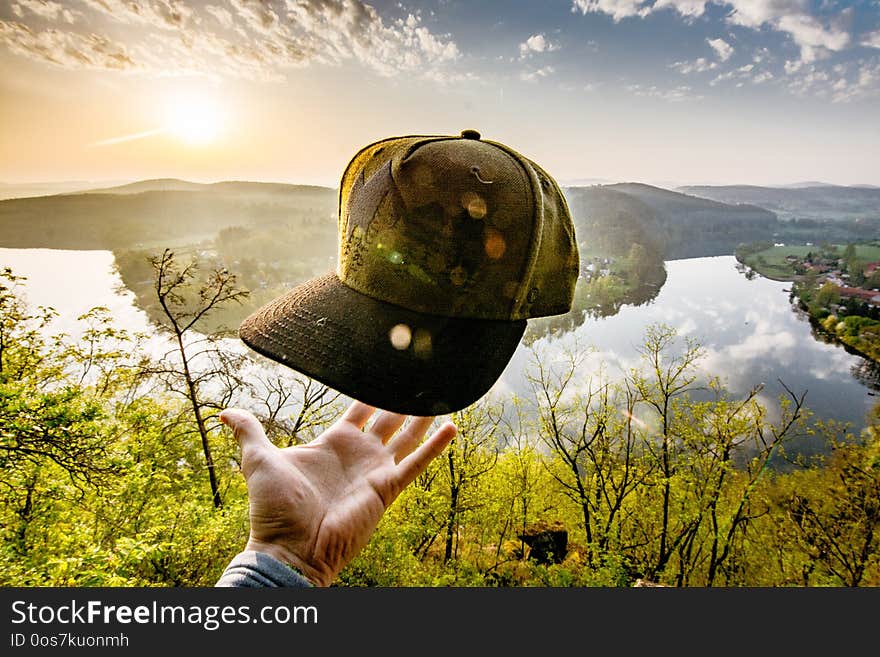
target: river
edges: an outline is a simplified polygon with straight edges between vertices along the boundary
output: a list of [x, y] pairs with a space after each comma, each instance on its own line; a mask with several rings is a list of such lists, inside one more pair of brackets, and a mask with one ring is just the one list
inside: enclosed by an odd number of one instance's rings
[[[640, 364], [638, 349], [650, 324], [663, 324], [676, 329], [679, 335], [695, 339], [706, 351], [699, 365], [706, 376], [719, 376], [731, 393], [742, 396], [757, 384], [765, 384], [760, 397], [773, 421], [779, 419], [779, 396], [787, 394], [780, 381], [797, 394], [806, 393], [805, 404], [814, 414], [814, 419], [833, 419], [850, 423], [855, 432], [866, 425], [866, 415], [879, 398], [872, 396], [878, 388], [875, 366], [865, 359], [847, 352], [842, 346], [817, 340], [805, 315], [795, 310], [789, 302], [789, 284], [756, 276], [749, 278], [739, 270], [734, 255], [666, 261], [667, 281], [653, 300], [645, 305], [623, 307], [611, 317], [589, 319], [575, 330], [558, 337], [541, 339], [533, 346], [544, 360], [558, 357], [568, 350], [594, 349], [580, 367], [587, 376], [603, 365], [610, 379]], [[531, 351], [520, 347], [501, 379], [509, 394], [525, 392], [522, 372], [532, 358]]]
[[[834, 419], [850, 423], [855, 431], [864, 427], [866, 414], [878, 399], [872, 395], [878, 386], [866, 372], [874, 371], [870, 363], [836, 345], [816, 340], [807, 319], [790, 306], [787, 289], [790, 285], [758, 276], [749, 279], [739, 270], [733, 255], [668, 261], [666, 283], [652, 302], [638, 306], [625, 306], [613, 317], [589, 319], [576, 329], [561, 336], [539, 339], [533, 346], [545, 361], [560, 358], [568, 349], [591, 350], [581, 366], [584, 377], [597, 373], [601, 364], [610, 379], [639, 364], [638, 348], [649, 325], [661, 322], [698, 341], [706, 351], [700, 365], [704, 374], [719, 376], [733, 394], [743, 395], [756, 384], [765, 384], [761, 397], [772, 419], [778, 415], [778, 397], [784, 393], [780, 380], [798, 395], [806, 391], [806, 405], [818, 419]], [[123, 287], [113, 267], [113, 254], [108, 251], [84, 251], [0, 248], [0, 267], [11, 267], [15, 274], [27, 277], [24, 288], [28, 304], [51, 306], [60, 313], [52, 329], [76, 335], [78, 316], [96, 305], [106, 305], [123, 329], [153, 333], [145, 313], [134, 305], [134, 295]], [[502, 398], [529, 391], [525, 373], [532, 358], [532, 350], [521, 344], [490, 394]]]

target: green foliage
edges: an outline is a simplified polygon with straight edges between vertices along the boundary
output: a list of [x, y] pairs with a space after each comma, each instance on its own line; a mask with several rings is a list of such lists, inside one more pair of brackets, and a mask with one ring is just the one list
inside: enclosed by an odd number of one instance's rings
[[[601, 369], [586, 375], [580, 365], [588, 350], [575, 346], [567, 362], [547, 363], [536, 350], [531, 392], [521, 398], [476, 404], [454, 416], [460, 430], [453, 444], [389, 508], [368, 545], [342, 572], [336, 586], [477, 586], [606, 587], [633, 586], [638, 579], [675, 586], [880, 586], [880, 411], [863, 436], [850, 436], [832, 426], [820, 427], [830, 440], [827, 457], [776, 469], [790, 440], [810, 431], [802, 395], [781, 400], [782, 418], [770, 423], [758, 389], [735, 398], [717, 381], [703, 381], [701, 345], [659, 324], [646, 331], [640, 364], [613, 380]], [[5, 270], [0, 285], [0, 586], [211, 586], [247, 538], [247, 497], [233, 438], [208, 423], [223, 506], [218, 509], [205, 482], [205, 462], [199, 427], [186, 403], [159, 374], [147, 374], [138, 361], [138, 338], [114, 330], [99, 310], [82, 318], [90, 326], [77, 341], [50, 333], [52, 311], [31, 312], [19, 297], [15, 275]], [[302, 411], [288, 420], [280, 402], [289, 400], [276, 384], [266, 424], [285, 444], [309, 439], [333, 418], [322, 392], [304, 386]], [[556, 532], [566, 538], [562, 554], [541, 553], [530, 540], [541, 532]], [[840, 323], [842, 333], [870, 330], [868, 323], [849, 316]]]
[[839, 287], [830, 282], [825, 282], [816, 293], [813, 299], [814, 304], [819, 308], [827, 308], [833, 304], [839, 303], [840, 299]]
[[856, 337], [867, 327], [877, 326], [880, 322], [878, 322], [869, 318], [857, 315], [846, 316], [843, 321], [844, 325], [844, 331], [847, 336]]
[[0, 497], [2, 582], [7, 585], [112, 586], [153, 585], [210, 585], [225, 565], [217, 556], [231, 558], [246, 538], [244, 486], [230, 477], [229, 491], [234, 501], [221, 513], [211, 510], [210, 498], [199, 492], [203, 469], [193, 439], [192, 423], [181, 419], [181, 405], [155, 395], [139, 374], [138, 340], [112, 328], [99, 310], [82, 317], [87, 324], [76, 343], [63, 335], [47, 335], [52, 314], [31, 315], [16, 293], [17, 279], [7, 270], [0, 280], [0, 345]]

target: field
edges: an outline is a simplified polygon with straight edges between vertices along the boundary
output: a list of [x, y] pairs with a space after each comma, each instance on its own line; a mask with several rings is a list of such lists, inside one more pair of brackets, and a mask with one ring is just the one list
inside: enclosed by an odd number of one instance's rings
[[[790, 263], [786, 261], [786, 257], [793, 255], [801, 259], [811, 252], [818, 253], [822, 248], [815, 245], [787, 245], [785, 246], [775, 246], [749, 255], [744, 258], [745, 263], [767, 278], [788, 281], [793, 280], [796, 276], [794, 269]], [[873, 244], [856, 244], [856, 254], [859, 259], [865, 262], [874, 262], [880, 260], [880, 246]], [[846, 245], [835, 245], [838, 253], [842, 253]]]

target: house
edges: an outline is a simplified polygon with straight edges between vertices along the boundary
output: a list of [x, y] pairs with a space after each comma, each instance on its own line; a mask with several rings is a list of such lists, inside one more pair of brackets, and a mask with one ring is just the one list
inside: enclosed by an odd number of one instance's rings
[[849, 287], [840, 287], [838, 291], [841, 297], [853, 298], [862, 300], [873, 305], [880, 305], [880, 295], [875, 291], [866, 290], [861, 288]]

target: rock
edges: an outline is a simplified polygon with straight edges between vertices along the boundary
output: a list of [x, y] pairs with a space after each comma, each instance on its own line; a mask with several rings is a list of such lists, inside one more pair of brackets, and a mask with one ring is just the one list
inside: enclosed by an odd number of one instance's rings
[[540, 564], [560, 564], [565, 558], [567, 553], [568, 537], [567, 531], [562, 523], [557, 521], [550, 523], [541, 521], [528, 526], [518, 537], [529, 547], [528, 557]]

